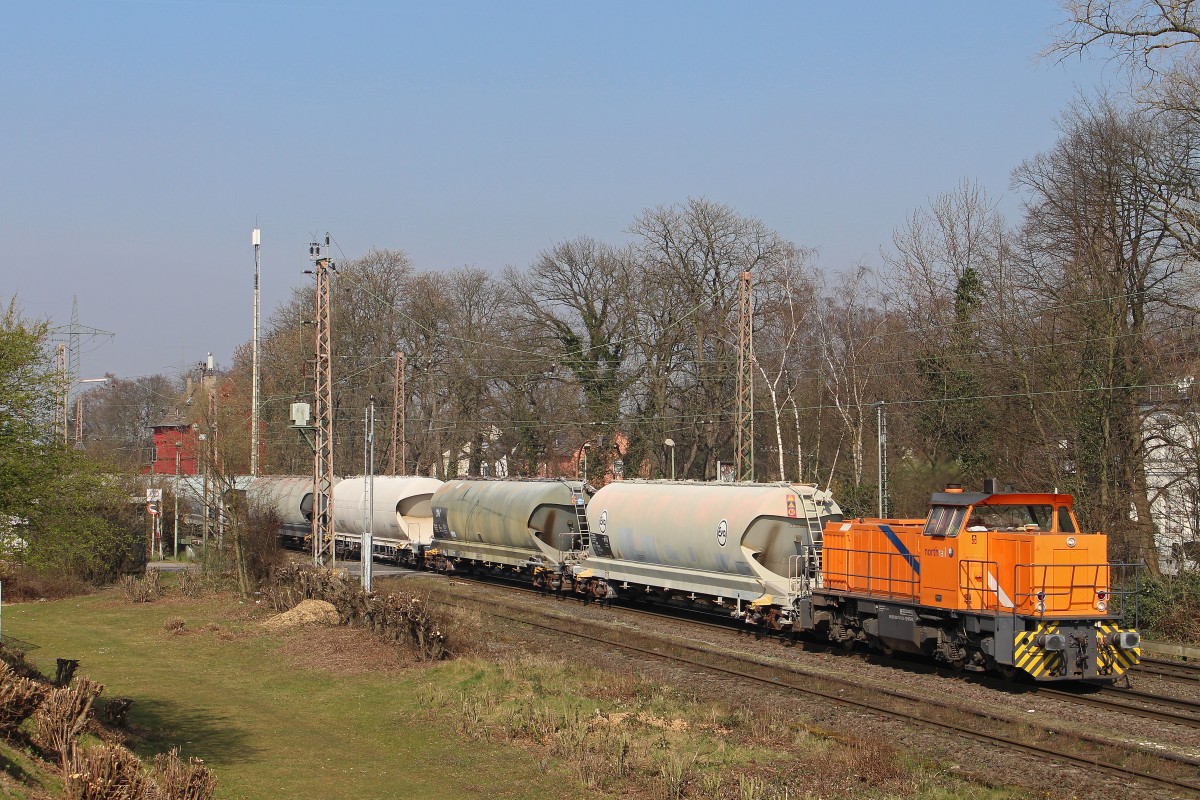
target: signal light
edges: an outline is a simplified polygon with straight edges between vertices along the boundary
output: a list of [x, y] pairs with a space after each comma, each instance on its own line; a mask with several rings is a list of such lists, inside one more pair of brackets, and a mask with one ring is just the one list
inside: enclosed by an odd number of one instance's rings
[[1040, 602], [1045, 600], [1045, 594], [1044, 590], [1039, 590], [1036, 594], [1036, 599]]
[[1103, 601], [1107, 598], [1107, 592], [1103, 590], [1097, 590], [1097, 596], [1098, 600]]

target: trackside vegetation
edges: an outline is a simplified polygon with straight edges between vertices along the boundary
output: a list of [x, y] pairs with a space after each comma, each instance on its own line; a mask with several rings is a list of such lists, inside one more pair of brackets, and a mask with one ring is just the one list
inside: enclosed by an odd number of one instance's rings
[[140, 560], [140, 531], [128, 490], [98, 463], [65, 445], [59, 432], [66, 421], [55, 422], [56, 393], [62, 390], [51, 359], [51, 330], [48, 323], [23, 317], [14, 297], [0, 314], [0, 563], [0, 574], [8, 596], [23, 583], [37, 583], [35, 595], [44, 595], [85, 582], [112, 581], [125, 567]]

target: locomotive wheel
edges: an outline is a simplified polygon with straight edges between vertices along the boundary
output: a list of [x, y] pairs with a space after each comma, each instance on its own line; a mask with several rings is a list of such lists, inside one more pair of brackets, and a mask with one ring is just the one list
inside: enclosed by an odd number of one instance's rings
[[1016, 677], [1018, 672], [1015, 666], [1011, 665], [997, 665], [996, 670], [997, 674], [1006, 681], [1013, 681]]

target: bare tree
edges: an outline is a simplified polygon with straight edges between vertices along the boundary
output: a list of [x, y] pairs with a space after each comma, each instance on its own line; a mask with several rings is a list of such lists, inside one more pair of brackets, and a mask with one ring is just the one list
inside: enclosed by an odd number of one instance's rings
[[1105, 102], [1077, 107], [1065, 119], [1063, 137], [1053, 150], [1026, 161], [1015, 173], [1014, 182], [1030, 193], [1024, 233], [1028, 256], [1025, 284], [1036, 293], [1030, 298], [1043, 309], [1038, 325], [1056, 332], [1057, 348], [1037, 351], [1043, 364], [1040, 392], [1063, 377], [1065, 393], [1049, 394], [1059, 402], [1041, 409], [1054, 415], [1047, 428], [1070, 452], [1070, 470], [1077, 493], [1084, 497], [1085, 519], [1110, 531], [1126, 548], [1124, 556], [1145, 558], [1153, 571], [1157, 569], [1145, 472], [1146, 438], [1141, 405], [1142, 387], [1163, 379], [1153, 348], [1154, 332], [1182, 306], [1192, 306], [1196, 290], [1187, 251], [1152, 209], [1161, 197], [1172, 197], [1178, 176], [1157, 173], [1154, 155], [1177, 144], [1158, 120], [1138, 112], [1126, 113]]
[[[622, 394], [629, 381], [625, 368], [629, 356], [634, 304], [631, 293], [635, 271], [631, 252], [607, 246], [585, 236], [555, 245], [542, 253], [526, 272], [506, 271], [510, 299], [529, 335], [525, 342], [549, 358], [543, 368], [561, 368], [571, 375], [581, 391], [586, 418], [578, 420], [587, 426], [578, 431], [582, 441], [603, 438], [604, 444], [611, 445], [620, 416]], [[607, 446], [595, 448], [596, 457], [589, 464], [589, 471], [602, 476], [609, 466], [611, 449]]]
[[1174, 67], [1178, 52], [1200, 43], [1200, 14], [1194, 0], [1063, 0], [1062, 5], [1068, 18], [1059, 28], [1055, 40], [1044, 52], [1045, 56], [1059, 58], [1082, 54], [1097, 48], [1105, 48], [1132, 69], [1160, 73]]
[[789, 472], [785, 462], [791, 438], [791, 430], [785, 438], [784, 416], [790, 404], [795, 422], [797, 467], [794, 479], [803, 480], [803, 446], [799, 429], [794, 379], [797, 368], [802, 371], [808, 358], [806, 345], [810, 344], [818, 308], [818, 282], [812, 262], [813, 252], [796, 248], [791, 257], [778, 263], [756, 293], [755, 365], [763, 378], [763, 389], [770, 400], [769, 409], [773, 423], [774, 445], [779, 480], [786, 480]]
[[[863, 485], [865, 476], [867, 423], [872, 405], [878, 398], [877, 382], [880, 366], [878, 356], [886, 321], [885, 315], [872, 305], [871, 273], [864, 267], [860, 267], [853, 272], [843, 275], [836, 289], [824, 303], [822, 320], [818, 330], [820, 373], [827, 397], [839, 424], [837, 453], [845, 445], [850, 455], [849, 485], [854, 491]], [[836, 464], [831, 461], [829, 468], [831, 477], [835, 474]]]
[[977, 481], [990, 466], [997, 410], [983, 398], [985, 383], [996, 392], [998, 372], [992, 356], [1003, 340], [993, 335], [1006, 318], [1006, 268], [1011, 259], [1003, 220], [982, 187], [965, 181], [951, 192], [940, 195], [926, 208], [915, 211], [893, 236], [894, 251], [884, 256], [891, 269], [889, 302], [909, 322], [909, 365], [914, 378], [906, 391], [919, 447], [932, 473], [948, 465], [956, 480]]
[[708, 478], [715, 474], [715, 462], [720, 452], [731, 455], [734, 427], [737, 351], [738, 275], [749, 270], [761, 284], [775, 267], [795, 257], [796, 247], [757, 219], [740, 215], [730, 207], [695, 197], [682, 204], [645, 210], [632, 226], [643, 270], [655, 277], [645, 288], [653, 291], [657, 303], [679, 308], [678, 323], [689, 333], [685, 357], [672, 360], [671, 392], [679, 405], [663, 412], [677, 421], [668, 431], [684, 451], [682, 474]]
[[88, 453], [121, 469], [135, 470], [147, 464], [153, 453], [153, 444], [150, 435], [150, 427], [159, 422], [185, 400], [180, 382], [164, 375], [157, 375], [126, 380], [110, 375], [108, 381], [83, 393], [84, 413], [84, 439]]

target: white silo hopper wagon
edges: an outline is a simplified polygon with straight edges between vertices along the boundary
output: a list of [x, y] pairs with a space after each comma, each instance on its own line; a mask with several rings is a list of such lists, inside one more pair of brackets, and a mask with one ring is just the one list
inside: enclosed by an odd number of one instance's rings
[[547, 570], [556, 571], [580, 549], [586, 521], [584, 510], [587, 498], [579, 481], [458, 479], [446, 482], [432, 497], [434, 540], [429, 553], [435, 568], [446, 570], [473, 568], [507, 569], [532, 575]]
[[822, 530], [826, 521], [842, 519], [840, 509], [828, 493], [810, 485], [779, 483], [774, 484], [619, 481], [601, 488], [589, 502], [587, 516], [592, 535], [589, 556], [575, 571], [580, 582], [589, 581], [596, 597], [636, 597], [648, 594], [722, 605], [733, 603], [736, 614], [752, 609], [775, 609], [775, 618], [788, 624], [793, 599], [811, 589], [810, 579], [818, 565]]
[[433, 538], [432, 497], [443, 482], [435, 478], [419, 476], [375, 476], [372, 491], [368, 491], [368, 480], [363, 477], [346, 478], [336, 485], [334, 493], [334, 522], [339, 551], [353, 557], [360, 557], [368, 495], [374, 493], [370, 517], [373, 529], [373, 550], [375, 557], [412, 565], [419, 562]]
[[272, 508], [279, 516], [281, 541], [286, 547], [302, 548], [312, 533], [313, 496], [313, 480], [311, 476], [256, 476], [250, 478], [246, 496], [250, 503]]

